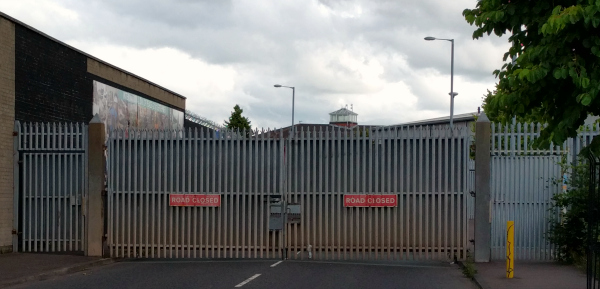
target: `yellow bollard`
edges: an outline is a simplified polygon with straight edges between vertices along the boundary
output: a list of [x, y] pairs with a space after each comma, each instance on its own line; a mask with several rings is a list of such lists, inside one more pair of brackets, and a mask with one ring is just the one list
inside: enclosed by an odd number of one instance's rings
[[511, 278], [513, 278], [514, 274], [514, 221], [507, 221], [507, 228], [506, 257], [506, 277], [510, 279]]

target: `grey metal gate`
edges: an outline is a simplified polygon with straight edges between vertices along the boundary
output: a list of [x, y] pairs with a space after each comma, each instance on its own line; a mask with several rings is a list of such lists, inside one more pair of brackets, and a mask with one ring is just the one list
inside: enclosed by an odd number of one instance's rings
[[[433, 127], [407, 127], [384, 130], [374, 128], [361, 131], [329, 128], [298, 131], [294, 138], [283, 138], [281, 131], [265, 131], [248, 134], [222, 131], [112, 131], [108, 141], [108, 193], [107, 198], [108, 236], [107, 243], [112, 257], [225, 258], [274, 258], [334, 260], [381, 259], [393, 260], [412, 259], [464, 259], [468, 248], [467, 231], [468, 167], [470, 134], [467, 128], [457, 128], [452, 134], [448, 129]], [[397, 196], [397, 207], [344, 207], [343, 196], [388, 194]], [[220, 207], [189, 207], [169, 206], [169, 194], [197, 194], [220, 195]], [[270, 217], [282, 213], [271, 206], [278, 199], [297, 206], [296, 219], [286, 224], [284, 230], [270, 230]]]
[[83, 124], [45, 123], [23, 123], [15, 122], [17, 162], [18, 170], [17, 178], [18, 188], [15, 192], [15, 213], [18, 220], [15, 228], [19, 235], [18, 240], [18, 252], [78, 252], [83, 251], [84, 222], [82, 209], [87, 187], [86, 179], [87, 163], [87, 125]]

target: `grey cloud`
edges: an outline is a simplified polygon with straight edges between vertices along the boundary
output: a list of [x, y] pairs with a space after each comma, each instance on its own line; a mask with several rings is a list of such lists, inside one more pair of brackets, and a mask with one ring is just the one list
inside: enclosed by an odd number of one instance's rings
[[[443, 75], [450, 75], [450, 45], [441, 41], [427, 42], [422, 39], [426, 36], [456, 38], [455, 73], [474, 82], [489, 83], [493, 65], [502, 56], [476, 50], [483, 42], [502, 47], [507, 40], [488, 38], [476, 42], [470, 38], [474, 27], [468, 25], [461, 14], [463, 9], [475, 7], [477, 1], [469, 0], [446, 1], [442, 0], [412, 1], [407, 0], [357, 1], [328, 0], [310, 1], [267, 1], [131, 0], [61, 0], [64, 4], [80, 14], [81, 25], [77, 27], [55, 26], [48, 33], [64, 41], [74, 40], [113, 44], [139, 48], [174, 47], [208, 63], [235, 67], [243, 81], [230, 98], [243, 100], [250, 118], [269, 126], [288, 123], [290, 101], [285, 92], [271, 87], [278, 82], [298, 87], [298, 119], [313, 123], [327, 118], [327, 113], [334, 110], [332, 97], [348, 95], [367, 96], [381, 88], [363, 83], [362, 74], [341, 62], [338, 55], [329, 53], [327, 49], [347, 52], [364, 63], [380, 62], [384, 69], [379, 78], [390, 83], [405, 82], [417, 98], [417, 108], [445, 112], [447, 108], [446, 96], [435, 96], [430, 84], [420, 82], [418, 72], [428, 68], [437, 70]], [[208, 117], [219, 116], [215, 121], [222, 122], [222, 116], [231, 110], [233, 103], [218, 108], [222, 113], [205, 110]], [[370, 116], [375, 121], [394, 123], [399, 121]], [[310, 61], [320, 61], [318, 66]]]

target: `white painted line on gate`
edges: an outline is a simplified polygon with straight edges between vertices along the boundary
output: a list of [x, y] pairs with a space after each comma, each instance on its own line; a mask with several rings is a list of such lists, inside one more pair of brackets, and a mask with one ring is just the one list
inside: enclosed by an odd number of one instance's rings
[[278, 262], [277, 262], [274, 264], [269, 267], [274, 267], [278, 265], [284, 261], [280, 261]]
[[257, 274], [253, 276], [239, 284], [234, 287], [241, 287], [248, 283], [254, 279], [260, 276], [262, 274]]

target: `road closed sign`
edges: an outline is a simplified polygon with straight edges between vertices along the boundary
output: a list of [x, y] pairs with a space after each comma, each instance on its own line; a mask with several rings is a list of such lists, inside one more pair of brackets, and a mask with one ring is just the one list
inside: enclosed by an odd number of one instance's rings
[[169, 194], [169, 206], [199, 206], [216, 207], [220, 207], [221, 203], [221, 195], [211, 195], [189, 194]]
[[393, 194], [387, 195], [344, 195], [344, 207], [397, 207], [397, 195]]

